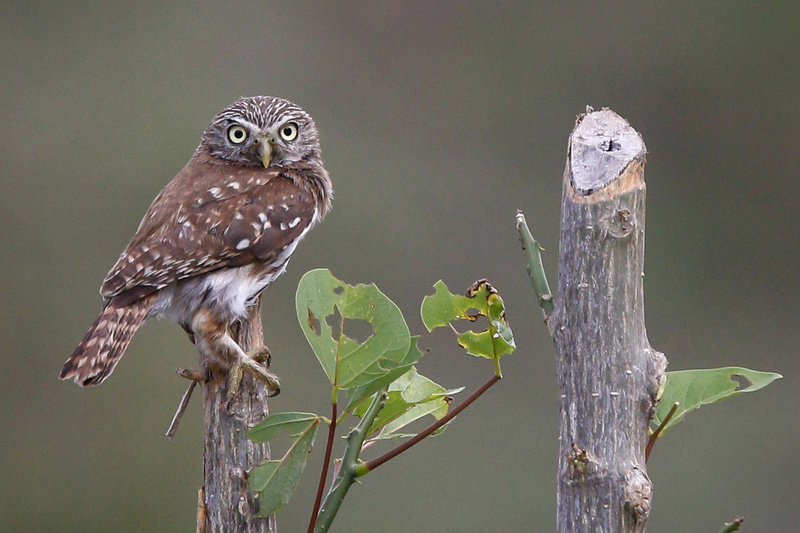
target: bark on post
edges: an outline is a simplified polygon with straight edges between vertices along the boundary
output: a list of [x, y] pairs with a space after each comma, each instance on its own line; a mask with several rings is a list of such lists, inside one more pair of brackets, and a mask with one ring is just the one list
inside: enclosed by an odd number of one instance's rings
[[643, 282], [645, 223], [645, 184], [644, 180], [645, 146], [639, 134], [623, 119], [609, 109], [595, 112], [590, 109], [577, 122], [570, 139], [563, 185], [558, 297], [548, 324], [557, 348], [557, 365], [560, 393], [560, 452], [557, 523], [559, 532], [644, 532], [651, 504], [652, 484], [647, 475], [644, 454], [648, 438], [648, 426], [666, 365], [665, 356], [649, 347], [644, 321]]
[[[228, 399], [227, 376], [212, 369], [212, 378], [204, 384], [204, 405], [206, 434], [204, 458], [204, 495], [205, 511], [198, 514], [205, 514], [205, 529], [201, 531], [198, 519], [198, 530], [204, 533], [276, 533], [274, 516], [263, 518], [254, 516], [258, 511], [258, 501], [254, 498], [247, 481], [248, 471], [269, 456], [269, 444], [257, 444], [245, 438], [246, 432], [268, 415], [267, 392], [265, 385], [248, 373], [244, 373], [238, 396]], [[263, 334], [259, 304], [249, 308], [249, 320], [241, 324], [234, 336], [245, 352], [263, 345]], [[206, 368], [205, 354], [200, 354], [200, 368]]]

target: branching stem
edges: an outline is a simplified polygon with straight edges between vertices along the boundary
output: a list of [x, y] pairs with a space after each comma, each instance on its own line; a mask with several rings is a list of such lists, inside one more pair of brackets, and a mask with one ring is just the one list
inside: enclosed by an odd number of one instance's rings
[[356, 473], [357, 478], [375, 469], [391, 459], [409, 449], [424, 439], [449, 422], [490, 388], [494, 384], [501, 379], [500, 375], [495, 374], [486, 382], [459, 405], [452, 409], [450, 409], [446, 415], [412, 438], [384, 454], [358, 466]]
[[358, 424], [349, 434], [347, 438], [345, 450], [339, 471], [318, 513], [316, 526], [312, 529], [314, 533], [322, 533], [327, 532], [341, 505], [344, 498], [357, 477], [355, 473], [358, 465], [359, 455], [370, 428], [378, 414], [385, 404], [387, 398], [386, 387], [375, 395], [367, 411]]

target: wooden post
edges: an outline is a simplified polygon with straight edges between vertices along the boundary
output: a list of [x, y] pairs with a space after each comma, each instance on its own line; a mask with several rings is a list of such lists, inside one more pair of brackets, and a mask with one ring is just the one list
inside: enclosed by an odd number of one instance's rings
[[[248, 373], [244, 374], [238, 395], [229, 400], [227, 388], [227, 376], [220, 372], [213, 372], [211, 379], [204, 384], [204, 405], [206, 434], [204, 458], [204, 511], [198, 515], [205, 514], [205, 529], [201, 530], [198, 522], [198, 531], [204, 533], [273, 533], [277, 531], [273, 515], [268, 518], [256, 517], [258, 502], [251, 492], [247, 479], [247, 472], [269, 456], [269, 444], [257, 444], [245, 438], [246, 432], [268, 415], [267, 392], [265, 385]], [[242, 323], [235, 334], [235, 339], [246, 352], [263, 345], [263, 334], [259, 303], [250, 308], [248, 321]], [[205, 354], [200, 354], [200, 368], [206, 368]]]
[[644, 323], [643, 278], [645, 230], [645, 193], [644, 170], [646, 148], [639, 134], [623, 119], [611, 110], [588, 111], [579, 117], [570, 139], [563, 185], [558, 295], [548, 325], [556, 345], [560, 400], [560, 453], [557, 520], [558, 532], [644, 532], [651, 504], [653, 486], [647, 475], [644, 452], [648, 439], [648, 428], [666, 365], [666, 358], [649, 346]]

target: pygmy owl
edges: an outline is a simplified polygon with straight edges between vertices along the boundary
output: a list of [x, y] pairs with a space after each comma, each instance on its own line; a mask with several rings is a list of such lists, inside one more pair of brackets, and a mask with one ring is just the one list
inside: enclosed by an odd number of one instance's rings
[[[294, 103], [278, 98], [260, 96], [240, 99], [213, 118], [191, 160], [156, 197], [124, 252], [105, 278], [100, 290], [105, 302], [103, 310], [61, 371], [60, 379], [72, 379], [81, 386], [100, 384], [110, 375], [139, 327], [147, 317], [162, 316], [177, 321], [191, 336], [199, 349], [237, 377], [244, 368], [266, 383], [272, 395], [279, 391], [279, 380], [261, 364], [258, 357], [244, 352], [231, 336], [231, 326], [246, 315], [246, 309], [284, 270], [299, 241], [330, 209], [333, 187], [322, 162], [317, 129], [311, 117]], [[238, 381], [229, 388], [238, 389]]]

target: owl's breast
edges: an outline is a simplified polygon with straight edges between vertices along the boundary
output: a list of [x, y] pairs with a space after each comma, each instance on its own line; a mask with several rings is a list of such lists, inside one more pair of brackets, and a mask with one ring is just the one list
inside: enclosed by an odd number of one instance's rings
[[208, 308], [215, 312], [219, 318], [231, 323], [236, 320], [245, 317], [247, 313], [246, 308], [253, 304], [258, 295], [286, 270], [289, 259], [299, 240], [297, 239], [272, 261], [268, 263], [257, 262], [238, 267], [230, 267], [193, 277], [179, 280], [160, 290], [157, 299], [150, 312], [149, 316], [163, 317], [184, 324], [191, 324], [195, 312], [201, 308]]

